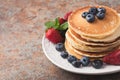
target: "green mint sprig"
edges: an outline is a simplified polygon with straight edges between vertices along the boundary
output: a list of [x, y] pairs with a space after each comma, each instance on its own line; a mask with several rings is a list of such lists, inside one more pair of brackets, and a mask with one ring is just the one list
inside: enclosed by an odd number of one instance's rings
[[58, 30], [66, 30], [68, 27], [68, 22], [65, 22], [62, 24], [59, 23], [59, 18], [57, 18], [53, 21], [49, 21], [45, 23], [45, 25], [47, 29], [52, 28], [54, 28]]
[[68, 22], [65, 22], [59, 26], [58, 30], [66, 30], [68, 27]]

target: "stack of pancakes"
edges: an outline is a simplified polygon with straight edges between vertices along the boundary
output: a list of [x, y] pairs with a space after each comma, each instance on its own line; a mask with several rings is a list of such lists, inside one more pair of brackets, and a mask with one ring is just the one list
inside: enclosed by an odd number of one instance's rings
[[87, 22], [87, 20], [81, 16], [83, 12], [87, 12], [90, 8], [92, 6], [86, 6], [88, 7], [81, 8], [74, 11], [73, 12], [69, 17], [68, 22], [68, 29], [66, 33], [65, 47], [67, 52], [71, 55], [72, 55], [78, 58], [79, 60], [82, 56], [86, 56], [94, 59], [95, 58], [99, 58], [103, 57], [108, 54], [112, 51], [116, 49], [120, 46], [120, 18], [117, 12], [114, 10], [108, 7], [104, 6], [96, 6], [97, 8], [100, 7], [104, 7], [106, 10], [105, 18], [102, 20], [100, 20], [96, 18], [94, 22], [92, 23]]

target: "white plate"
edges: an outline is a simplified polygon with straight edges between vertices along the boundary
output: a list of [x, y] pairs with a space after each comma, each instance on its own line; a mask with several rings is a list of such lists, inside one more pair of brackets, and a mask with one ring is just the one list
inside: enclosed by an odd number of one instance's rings
[[43, 37], [42, 42], [42, 47], [45, 54], [50, 61], [54, 64], [60, 68], [70, 72], [81, 74], [96, 75], [110, 74], [111, 73], [120, 72], [120, 66], [106, 65], [104, 68], [100, 69], [95, 69], [91, 66], [87, 67], [76, 68], [71, 65], [67, 60], [68, 59], [64, 59], [60, 56], [60, 52], [56, 51], [55, 46], [55, 45], [46, 39], [44, 35]]

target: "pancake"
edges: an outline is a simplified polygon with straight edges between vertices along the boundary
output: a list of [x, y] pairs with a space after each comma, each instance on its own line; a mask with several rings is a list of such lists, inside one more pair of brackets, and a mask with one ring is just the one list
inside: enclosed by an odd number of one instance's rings
[[73, 12], [69, 17], [68, 20], [68, 24], [70, 28], [80, 35], [89, 37], [94, 38], [104, 38], [108, 36], [113, 34], [118, 27], [119, 27], [120, 21], [119, 17], [116, 11], [111, 8], [110, 8], [106, 6], [95, 6], [98, 7], [104, 7], [106, 10], [106, 14], [104, 19], [102, 20], [98, 20], [96, 17], [96, 20], [92, 23], [87, 22], [86, 19], [84, 19], [81, 15], [82, 13], [89, 10], [91, 6], [86, 6], [88, 7], [81, 8], [74, 11]]
[[103, 52], [110, 51], [117, 46], [119, 46], [120, 44], [120, 42], [115, 44], [111, 46], [107, 45], [109, 46], [88, 46], [84, 44], [83, 44], [70, 35], [68, 31], [66, 33], [66, 38], [71, 45], [75, 48], [82, 51], [89, 52]]
[[[120, 24], [118, 28], [112, 35], [111, 35], [105, 38], [99, 39], [95, 38], [93, 39], [92, 37], [88, 37], [83, 35], [81, 35], [81, 37], [89, 41], [94, 42], [101, 42], [106, 43], [104, 42], [110, 43], [116, 40], [120, 39]], [[118, 14], [119, 16], [119, 20], [120, 18], [120, 14]]]
[[102, 53], [104, 52], [100, 53], [96, 53], [84, 52], [77, 49], [76, 49], [70, 45], [68, 41], [66, 40], [65, 44], [65, 48], [67, 52], [71, 55], [75, 56], [76, 57], [79, 59], [83, 56], [86, 56], [92, 58], [100, 58], [104, 57], [104, 56], [109, 54], [111, 52], [106, 52]]
[[[68, 34], [70, 34], [72, 36], [72, 38], [74, 38], [78, 42], [78, 44], [81, 44], [81, 45], [94, 46], [95, 47], [95, 46], [98, 47], [98, 46], [111, 46], [111, 45], [114, 45], [120, 43], [120, 37], [116, 38], [114, 40], [111, 40], [111, 41], [107, 41], [108, 39], [105, 38], [105, 39], [101, 39], [100, 41], [99, 40], [98, 41], [91, 41], [91, 40], [88, 40], [81, 37], [81, 35], [78, 35], [76, 32], [73, 31], [72, 29], [69, 28], [69, 30], [68, 30]], [[116, 32], [116, 34], [117, 32], [120, 32], [120, 31], [117, 30]], [[120, 30], [120, 27], [119, 30]], [[117, 34], [120, 35], [120, 34]], [[105, 39], [106, 39], [106, 40]], [[105, 41], [104, 41], [105, 40]]]
[[87, 11], [89, 10], [91, 6], [86, 6], [88, 7], [81, 8], [74, 11], [73, 12], [69, 17], [68, 20], [68, 29], [65, 35], [66, 36], [65, 43], [65, 48], [66, 50], [69, 54], [74, 56], [80, 59], [84, 56], [90, 57], [90, 59], [100, 59], [107, 55], [113, 51], [119, 48], [120, 48], [120, 17], [119, 17], [117, 12], [114, 10], [108, 7], [104, 6], [97, 6], [97, 8], [100, 7], [104, 7], [106, 10], [106, 14], [104, 19], [102, 20], [98, 20], [97, 17], [93, 23], [91, 23], [87, 22], [81, 15], [82, 13]]
[[[78, 59], [80, 59], [84, 56], [77, 53], [77, 52], [70, 48], [70, 46], [68, 46], [67, 42], [65, 42], [65, 46], [66, 50], [70, 55], [74, 56]], [[91, 61], [95, 59], [101, 59], [102, 61], [102, 57], [90, 57], [90, 59]], [[120, 49], [120, 45], [119, 48], [117, 49]], [[106, 54], [107, 55], [110, 53]], [[82, 54], [82, 53], [81, 52], [81, 54]], [[104, 56], [103, 55], [103, 57], [104, 57]]]

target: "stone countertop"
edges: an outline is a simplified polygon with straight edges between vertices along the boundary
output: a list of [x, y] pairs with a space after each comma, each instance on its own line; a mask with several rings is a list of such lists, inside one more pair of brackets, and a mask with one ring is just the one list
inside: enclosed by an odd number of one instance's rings
[[80, 7], [88, 5], [95, 5], [97, 4], [102, 5], [106, 5], [113, 8], [119, 12], [120, 12], [120, 1], [118, 0], [0, 0], [0, 80], [120, 80], [120, 73], [117, 73], [108, 75], [98, 76], [82, 75], [70, 73], [63, 70], [57, 67], [50, 62], [46, 57], [43, 52], [41, 45], [42, 36], [43, 36], [45, 28], [44, 27], [44, 23], [49, 20], [61, 16], [61, 17], [67, 12], [77, 8]]

